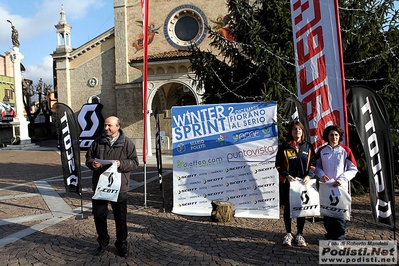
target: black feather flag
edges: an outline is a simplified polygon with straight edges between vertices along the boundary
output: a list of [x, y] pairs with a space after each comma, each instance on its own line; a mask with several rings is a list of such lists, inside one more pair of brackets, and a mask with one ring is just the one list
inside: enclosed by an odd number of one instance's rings
[[156, 108], [154, 116], [155, 116], [156, 124], [156, 155], [158, 172], [160, 188], [160, 190], [163, 190], [163, 186], [162, 181], [163, 181], [162, 170], [162, 162], [161, 147], [161, 143], [160, 128], [159, 117], [158, 108]]
[[80, 128], [75, 115], [68, 105], [61, 103], [57, 103], [55, 107], [57, 111], [58, 120], [59, 126], [59, 139], [61, 156], [61, 160], [64, 180], [65, 190], [69, 192], [82, 193], [81, 176], [81, 170], [80, 149], [79, 138], [81, 129]]
[[299, 100], [293, 97], [288, 97], [290, 98], [287, 98], [284, 104], [285, 114], [285, 119], [289, 122], [296, 120], [298, 120], [302, 123], [305, 128], [305, 140], [310, 141], [308, 116], [307, 116], [305, 109]]
[[388, 115], [382, 100], [375, 91], [370, 88], [363, 86], [354, 86], [347, 91], [347, 100], [349, 112], [355, 125], [364, 149], [367, 162], [369, 178], [371, 207], [374, 221], [390, 225], [395, 225], [395, 209], [394, 176], [394, 161], [391, 134], [389, 123]]

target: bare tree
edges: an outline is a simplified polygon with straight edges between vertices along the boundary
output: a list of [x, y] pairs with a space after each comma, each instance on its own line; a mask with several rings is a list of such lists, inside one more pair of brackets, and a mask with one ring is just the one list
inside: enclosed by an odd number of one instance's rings
[[28, 80], [24, 80], [22, 85], [23, 89], [24, 98], [23, 96], [24, 107], [29, 120], [30, 124], [34, 124], [37, 117], [41, 114], [45, 117], [45, 121], [47, 134], [51, 134], [51, 125], [50, 118], [52, 113], [49, 107], [48, 101], [49, 97], [52, 92], [52, 85], [46, 84], [40, 77], [39, 84], [34, 85], [32, 81]]

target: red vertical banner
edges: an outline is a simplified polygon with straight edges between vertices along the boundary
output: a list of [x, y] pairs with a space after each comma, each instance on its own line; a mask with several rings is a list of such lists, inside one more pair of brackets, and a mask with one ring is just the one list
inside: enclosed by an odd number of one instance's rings
[[141, 0], [142, 15], [143, 23], [143, 80], [143, 135], [143, 162], [146, 163], [147, 145], [147, 116], [148, 110], [147, 106], [148, 94], [148, 26], [149, 0]]
[[[311, 141], [316, 148], [323, 144], [322, 137], [322, 133], [326, 126], [334, 124], [338, 125], [348, 133], [346, 96], [344, 78], [343, 61], [339, 19], [338, 10], [338, 0], [325, 1], [317, 0], [310, 0], [306, 1], [296, 0], [290, 0], [295, 54], [298, 89], [298, 98], [302, 103], [306, 110], [309, 122], [310, 135]], [[345, 142], [348, 146], [348, 134], [345, 134]]]

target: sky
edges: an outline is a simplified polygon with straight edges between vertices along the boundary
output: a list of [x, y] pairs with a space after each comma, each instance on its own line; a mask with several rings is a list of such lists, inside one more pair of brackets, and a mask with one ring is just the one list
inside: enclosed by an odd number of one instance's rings
[[23, 54], [24, 58], [21, 62], [24, 66], [26, 70], [23, 74], [23, 78], [32, 80], [34, 84], [38, 84], [40, 77], [47, 85], [53, 85], [52, 74], [53, 76], [51, 54], [55, 51], [57, 44], [57, 35], [55, 25], [60, 21], [60, 13], [63, 5], [67, 21], [71, 27], [71, 44], [73, 48], [77, 48], [99, 35], [110, 29], [114, 26], [113, 0], [4, 0], [0, 0], [0, 51], [1, 55], [5, 56], [5, 52], [12, 51], [11, 30], [11, 24], [6, 21], [10, 20], [18, 31], [20, 44], [19, 51]]
[[[10, 20], [19, 32], [20, 51], [24, 56], [22, 63], [26, 70], [23, 77], [32, 80], [36, 85], [41, 77], [46, 84], [53, 85], [52, 74], [52, 59], [51, 54], [55, 51], [57, 44], [57, 37], [55, 25], [59, 22], [61, 9], [63, 5], [67, 21], [72, 27], [71, 32], [71, 44], [73, 48], [77, 48], [99, 35], [110, 29], [114, 26], [113, 7], [113, 0], [4, 0], [0, 0], [0, 53], [5, 57], [5, 51], [12, 51], [11, 30], [11, 25], [6, 20]], [[399, 7], [399, 1], [395, 1], [395, 7]]]

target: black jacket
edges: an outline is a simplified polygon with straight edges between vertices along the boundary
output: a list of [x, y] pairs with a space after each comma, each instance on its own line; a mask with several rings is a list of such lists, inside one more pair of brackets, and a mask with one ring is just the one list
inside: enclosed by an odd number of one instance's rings
[[305, 141], [305, 142], [299, 145], [299, 149], [298, 152], [291, 142], [287, 142], [278, 147], [278, 151], [276, 157], [275, 165], [279, 173], [281, 181], [285, 182], [285, 178], [289, 175], [296, 177], [303, 178], [307, 175], [314, 179], [315, 173], [315, 169], [316, 161], [314, 149], [310, 143]]
[[100, 175], [107, 169], [108, 169], [110, 165], [103, 166], [96, 170], [93, 169], [92, 164], [95, 158], [107, 160], [120, 160], [120, 165], [118, 169], [121, 173], [121, 187], [120, 191], [121, 193], [129, 191], [130, 181], [130, 172], [136, 169], [139, 164], [136, 149], [134, 143], [130, 139], [126, 137], [122, 130], [120, 128], [119, 133], [119, 138], [115, 142], [113, 146], [110, 146], [110, 143], [106, 135], [102, 132], [101, 136], [94, 141], [86, 153], [86, 166], [90, 168], [93, 172], [92, 179], [93, 191], [95, 191]]

